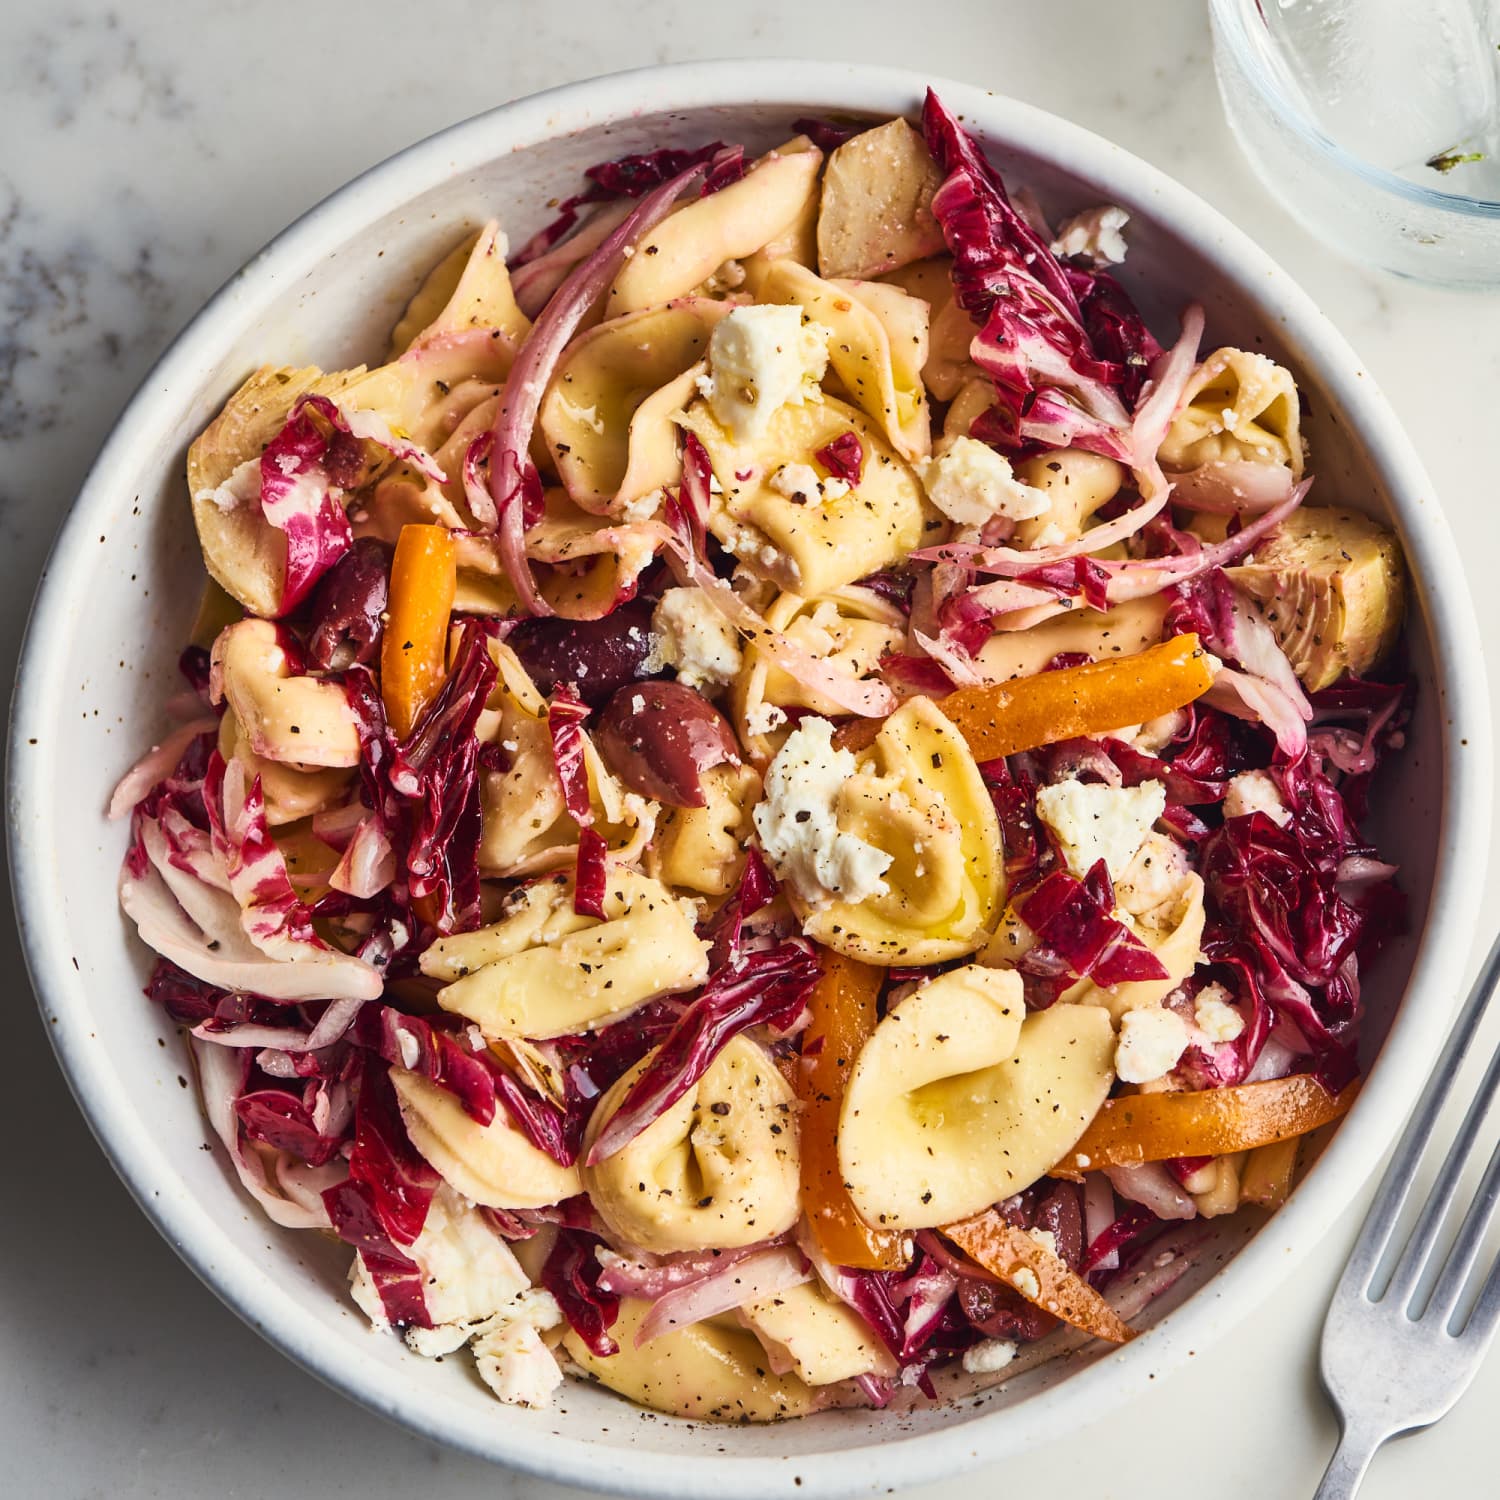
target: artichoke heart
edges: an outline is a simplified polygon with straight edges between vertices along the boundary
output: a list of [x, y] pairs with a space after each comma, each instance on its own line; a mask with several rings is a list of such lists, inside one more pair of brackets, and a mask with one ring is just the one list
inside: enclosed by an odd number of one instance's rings
[[1247, 562], [1225, 569], [1227, 575], [1264, 606], [1264, 612], [1296, 673], [1311, 692], [1330, 686], [1346, 672], [1363, 676], [1390, 651], [1399, 633], [1405, 604], [1405, 577], [1400, 545], [1393, 534], [1359, 513], [1324, 507], [1305, 507], [1291, 514]]

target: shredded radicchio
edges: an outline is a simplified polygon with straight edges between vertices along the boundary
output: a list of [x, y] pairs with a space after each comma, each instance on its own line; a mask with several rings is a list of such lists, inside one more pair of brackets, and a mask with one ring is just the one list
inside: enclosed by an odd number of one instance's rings
[[857, 487], [862, 477], [865, 458], [863, 446], [857, 434], [851, 430], [841, 434], [826, 445], [816, 450], [813, 456], [832, 476], [844, 481], [852, 487]]
[[571, 1328], [593, 1353], [603, 1358], [617, 1354], [619, 1345], [607, 1332], [617, 1320], [620, 1297], [599, 1287], [601, 1268], [594, 1251], [601, 1242], [597, 1236], [584, 1230], [562, 1227], [540, 1274], [540, 1284], [554, 1296]]

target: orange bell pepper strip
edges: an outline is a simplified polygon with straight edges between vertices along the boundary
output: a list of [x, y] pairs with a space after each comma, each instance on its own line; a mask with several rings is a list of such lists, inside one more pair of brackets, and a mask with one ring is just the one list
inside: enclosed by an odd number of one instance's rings
[[819, 953], [823, 972], [810, 998], [811, 1022], [804, 1033], [801, 1065], [794, 1081], [803, 1107], [800, 1122], [800, 1152], [803, 1208], [812, 1233], [824, 1255], [834, 1264], [857, 1269], [884, 1270], [901, 1268], [910, 1260], [902, 1234], [868, 1226], [855, 1210], [838, 1166], [837, 1141], [839, 1118], [848, 1078], [857, 1055], [877, 1026], [876, 1003], [883, 977], [881, 970], [825, 949]]
[[1073, 1326], [1108, 1342], [1123, 1344], [1136, 1334], [1094, 1289], [1053, 1252], [1026, 1231], [1013, 1226], [992, 1209], [960, 1222], [944, 1226], [939, 1231], [973, 1260], [1017, 1291], [1022, 1297]]
[[[1138, 653], [1046, 672], [1008, 682], [964, 687], [936, 700], [936, 705], [963, 735], [976, 760], [983, 762], [1081, 736], [1095, 736], [1153, 719], [1198, 699], [1214, 682], [1209, 656], [1194, 633], [1180, 635]], [[865, 719], [844, 725], [837, 743], [854, 751], [871, 744], [879, 730], [881, 721]]]
[[1279, 1079], [1219, 1089], [1123, 1096], [1107, 1101], [1071, 1152], [1050, 1170], [1052, 1176], [1078, 1178], [1084, 1171], [1184, 1157], [1221, 1156], [1295, 1139], [1334, 1120], [1346, 1112], [1358, 1089], [1352, 1084], [1333, 1096], [1312, 1075], [1298, 1074]]
[[964, 687], [938, 701], [938, 707], [958, 727], [978, 761], [986, 761], [1081, 736], [1093, 736], [1152, 719], [1193, 702], [1211, 687], [1214, 675], [1207, 654], [1195, 634], [1183, 634], [1134, 654], [1043, 673], [1005, 683]]
[[456, 590], [456, 549], [451, 533], [442, 526], [409, 524], [402, 527], [392, 564], [381, 656], [381, 688], [387, 719], [397, 739], [406, 739], [445, 680], [449, 623]]

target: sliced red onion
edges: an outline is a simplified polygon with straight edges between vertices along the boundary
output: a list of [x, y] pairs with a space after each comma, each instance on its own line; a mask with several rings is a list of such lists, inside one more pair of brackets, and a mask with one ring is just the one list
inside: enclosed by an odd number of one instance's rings
[[378, 815], [371, 811], [360, 824], [328, 880], [331, 888], [361, 899], [371, 898], [389, 886], [395, 878], [397, 870], [395, 853]]
[[[1084, 1223], [1084, 1239], [1086, 1247], [1093, 1247], [1115, 1222], [1117, 1218], [1114, 1191], [1108, 1178], [1102, 1171], [1084, 1174], [1082, 1200]], [[1114, 1270], [1119, 1266], [1119, 1249], [1111, 1249], [1091, 1265], [1089, 1269]]]
[[1246, 460], [1218, 460], [1172, 476], [1174, 505], [1202, 513], [1233, 515], [1263, 511], [1284, 502], [1290, 494], [1295, 483], [1291, 470], [1284, 465]]
[[635, 242], [671, 212], [680, 194], [703, 175], [707, 166], [700, 164], [687, 169], [646, 195], [559, 287], [531, 329], [506, 380], [497, 412], [490, 468], [490, 487], [497, 519], [499, 556], [523, 609], [534, 616], [554, 613], [537, 592], [525, 554], [525, 528], [522, 510], [523, 488], [530, 463], [529, 449], [541, 401], [562, 352], [593, 305], [614, 280]]
[[785, 1245], [759, 1250], [699, 1280], [669, 1291], [658, 1299], [643, 1320], [635, 1338], [638, 1348], [658, 1337], [742, 1306], [747, 1302], [774, 1295], [811, 1280], [813, 1275], [803, 1255], [793, 1246]]
[[1116, 1191], [1129, 1201], [1142, 1204], [1163, 1220], [1184, 1220], [1194, 1218], [1198, 1212], [1192, 1197], [1184, 1193], [1161, 1162], [1105, 1168], [1105, 1174]]

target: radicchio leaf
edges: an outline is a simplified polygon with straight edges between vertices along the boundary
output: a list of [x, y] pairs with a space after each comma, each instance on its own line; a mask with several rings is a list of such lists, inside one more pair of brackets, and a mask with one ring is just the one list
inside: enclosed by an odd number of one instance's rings
[[813, 456], [833, 477], [840, 479], [853, 487], [858, 485], [862, 477], [865, 456], [861, 439], [851, 430], [841, 434], [826, 445], [816, 450]]
[[601, 1289], [599, 1283], [601, 1268], [595, 1254], [595, 1247], [603, 1242], [585, 1230], [564, 1227], [559, 1232], [553, 1248], [542, 1268], [539, 1279], [542, 1286], [553, 1295], [572, 1329], [595, 1355], [608, 1358], [618, 1352], [618, 1343], [607, 1333], [618, 1317], [619, 1297]]

